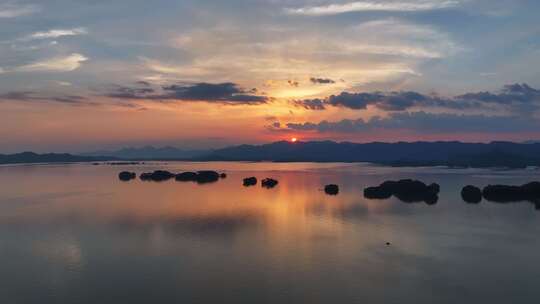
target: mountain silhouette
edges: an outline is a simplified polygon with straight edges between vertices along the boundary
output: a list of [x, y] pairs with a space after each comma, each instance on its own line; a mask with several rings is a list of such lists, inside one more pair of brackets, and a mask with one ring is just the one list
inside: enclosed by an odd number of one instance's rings
[[336, 142], [330, 141], [293, 142], [280, 141], [261, 145], [242, 145], [213, 150], [183, 150], [172, 147], [156, 148], [151, 146], [140, 148], [127, 148], [116, 151], [99, 151], [80, 155], [62, 154], [38, 154], [30, 152], [8, 155], [0, 155], [0, 163], [77, 162], [107, 160], [179, 160], [202, 161], [262, 161], [285, 162], [369, 162], [386, 165], [397, 166], [440, 166], [463, 167], [496, 167], [523, 168], [529, 166], [540, 166], [540, 142], [532, 144], [505, 142], [477, 143], [464, 143], [455, 141], [447, 142], [408, 142], [386, 143], [379, 142], [367, 143]]
[[113, 158], [107, 157], [94, 157], [74, 155], [65, 153], [59, 154], [57, 153], [39, 154], [32, 152], [24, 152], [22, 153], [12, 154], [8, 155], [0, 154], [0, 164], [7, 164], [30, 163], [62, 163], [85, 162], [89, 162], [109, 160], [113, 160]]
[[172, 159], [170, 160], [179, 159], [189, 159], [211, 153], [211, 150], [184, 150], [169, 146], [158, 148], [151, 146], [147, 146], [139, 148], [132, 148], [132, 147], [111, 151], [104, 150], [80, 154], [86, 156], [100, 157], [102, 156], [113, 157], [126, 160], [134, 160], [157, 159], [165, 160]]
[[226, 161], [265, 161], [288, 162], [370, 162], [398, 166], [428, 166], [443, 165], [465, 167], [517, 167], [536, 166], [540, 164], [540, 144], [524, 144], [508, 142], [477, 143], [447, 142], [410, 142], [384, 143], [380, 142], [368, 143], [358, 143], [325, 141], [299, 142], [293, 143], [284, 141], [261, 145], [243, 145], [219, 149], [199, 158], [199, 160]]

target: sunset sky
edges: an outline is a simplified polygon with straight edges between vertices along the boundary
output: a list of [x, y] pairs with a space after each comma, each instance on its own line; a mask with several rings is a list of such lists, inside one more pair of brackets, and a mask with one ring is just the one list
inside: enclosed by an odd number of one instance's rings
[[33, 0], [0, 1], [0, 154], [30, 150], [41, 152], [76, 152], [149, 145], [185, 148], [216, 148], [234, 144], [270, 142], [280, 140], [327, 140], [363, 142], [376, 141], [458, 140], [469, 141], [513, 140], [540, 140], [540, 2], [536, 0], [369, 0], [365, 1], [291, 0]]

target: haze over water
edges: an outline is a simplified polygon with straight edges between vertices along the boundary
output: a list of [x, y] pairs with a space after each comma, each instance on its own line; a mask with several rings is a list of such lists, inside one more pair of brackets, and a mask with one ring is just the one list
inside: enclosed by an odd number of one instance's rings
[[[358, 303], [538, 303], [540, 214], [531, 203], [496, 204], [484, 201], [477, 205], [466, 204], [459, 196], [464, 185], [521, 184], [539, 179], [537, 170], [514, 170], [510, 171], [432, 168], [391, 168], [364, 164], [194, 163], [171, 162], [129, 166], [56, 165], [0, 166], [0, 303]], [[387, 200], [368, 200], [363, 197], [363, 188], [396, 179], [412, 178], [441, 184], [440, 198], [437, 205], [403, 203], [394, 198]], [[174, 172], [209, 169], [227, 173], [228, 177], [212, 184], [201, 185], [172, 181], [159, 183], [142, 181], [120, 182], [117, 173], [125, 169], [139, 173], [162, 169]], [[274, 189], [242, 186], [242, 179], [250, 176], [276, 178], [280, 184]], [[340, 184], [340, 195], [327, 197], [321, 189], [328, 183]]]

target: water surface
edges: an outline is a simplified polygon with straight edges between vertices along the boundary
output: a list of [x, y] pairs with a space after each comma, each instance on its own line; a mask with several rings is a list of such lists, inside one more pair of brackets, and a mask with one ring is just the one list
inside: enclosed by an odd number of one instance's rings
[[[364, 164], [260, 163], [193, 163], [171, 162], [124, 166], [79, 164], [73, 165], [28, 165], [0, 167], [0, 303], [347, 303], [538, 303], [540, 274], [540, 214], [530, 202], [503, 204], [485, 202], [475, 205], [463, 203], [459, 194], [463, 185], [520, 184], [540, 179], [538, 170], [457, 170], [442, 168], [389, 168]], [[415, 178], [427, 183], [438, 182], [442, 189], [438, 204], [431, 206], [421, 203], [404, 203], [394, 198], [387, 200], [368, 200], [362, 197], [364, 187], [377, 185], [386, 179]], [[118, 171], [127, 169], [138, 173], [160, 169], [174, 171], [213, 169], [228, 173], [228, 178], [212, 184], [201, 185], [171, 181], [162, 183], [134, 181], [128, 183], [117, 180]], [[242, 179], [249, 176], [276, 178], [281, 183], [274, 189], [242, 186]], [[328, 183], [340, 184], [341, 190], [338, 196], [327, 196], [322, 189]]]

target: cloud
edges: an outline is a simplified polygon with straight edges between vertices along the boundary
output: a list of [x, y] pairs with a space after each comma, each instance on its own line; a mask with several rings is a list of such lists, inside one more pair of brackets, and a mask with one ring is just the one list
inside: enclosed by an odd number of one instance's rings
[[87, 61], [89, 59], [83, 55], [76, 53], [70, 55], [65, 57], [58, 57], [47, 59], [30, 64], [21, 66], [14, 69], [14, 71], [21, 72], [40, 72], [44, 71], [61, 72], [66, 72], [75, 70], [79, 68], [83, 62]]
[[316, 84], [334, 84], [335, 82], [334, 80], [327, 78], [317, 78], [311, 77], [313, 78], [310, 78], [311, 83]]
[[432, 10], [442, 9], [455, 7], [459, 5], [460, 1], [444, 0], [426, 0], [422, 1], [370, 1], [359, 1], [346, 3], [322, 5], [323, 6], [309, 6], [297, 8], [286, 8], [286, 13], [293, 15], [302, 15], [313, 16], [332, 15], [353, 12], [380, 11], [395, 11], [408, 12]]
[[150, 85], [151, 87], [151, 83], [147, 81], [144, 81], [140, 80], [142, 81], [137, 81], [136, 84], [149, 87]]
[[324, 110], [327, 106], [342, 107], [357, 110], [367, 109], [370, 104], [384, 111], [402, 111], [416, 107], [428, 107], [460, 110], [471, 109], [479, 109], [486, 108], [493, 104], [498, 105], [507, 106], [510, 110], [519, 111], [523, 109], [530, 110], [537, 109], [540, 105], [540, 91], [530, 87], [526, 84], [514, 84], [507, 85], [498, 93], [486, 92], [470, 93], [448, 98], [432, 95], [426, 95], [412, 91], [355, 93], [343, 92], [337, 95], [332, 95], [324, 99], [293, 100], [292, 104], [313, 110]]
[[72, 29], [55, 29], [47, 31], [43, 31], [34, 33], [24, 38], [24, 40], [45, 39], [58, 38], [66, 36], [72, 36], [83, 35], [88, 33], [86, 29], [84, 28], [74, 28]]
[[40, 11], [40, 7], [36, 5], [32, 5], [28, 4], [24, 5], [20, 5], [9, 3], [5, 4], [0, 4], [0, 18], [13, 18], [17, 17], [30, 15]]
[[256, 95], [257, 89], [245, 90], [241, 88], [236, 84], [228, 82], [215, 84], [211, 83], [180, 84], [166, 85], [160, 88], [161, 92], [158, 92], [152, 88], [148, 87], [149, 83], [138, 83], [144, 87], [137, 87], [133, 88], [125, 87], [116, 87], [113, 93], [112, 91], [105, 96], [115, 98], [134, 99], [161, 100], [172, 100], [195, 101], [213, 102], [227, 104], [263, 104], [269, 101], [268, 97], [260, 95]]
[[[73, 106], [91, 106], [96, 107], [105, 106], [105, 103], [93, 101], [92, 98], [86, 96], [65, 94], [50, 92], [19, 91], [12, 91], [0, 95], [0, 102], [5, 101], [25, 102], [32, 103], [44, 103], [50, 102], [63, 104]], [[136, 109], [139, 110], [144, 110], [145, 108], [133, 103], [118, 103], [113, 106]]]
[[293, 103], [296, 106], [302, 107], [309, 110], [325, 110], [326, 108], [326, 104], [325, 100], [319, 99], [306, 99], [304, 100], [294, 100]]
[[525, 103], [540, 102], [540, 91], [533, 88], [526, 84], [514, 84], [510, 85], [507, 85], [498, 93], [485, 92], [469, 93], [456, 97], [457, 99], [478, 101], [488, 103], [508, 104], [517, 103]]
[[287, 82], [290, 86], [294, 87], [298, 87], [299, 86], [299, 82], [295, 80], [288, 80]]
[[352, 51], [361, 52], [368, 54], [379, 54], [391, 56], [399, 56], [408, 58], [427, 59], [434, 59], [443, 58], [457, 53], [464, 49], [452, 41], [452, 39], [445, 33], [431, 26], [414, 23], [396, 18], [385, 18], [364, 22], [352, 27], [349, 35], [360, 35], [365, 43], [353, 45], [345, 44], [343, 46]]
[[377, 116], [367, 120], [360, 119], [354, 120], [345, 119], [337, 122], [322, 121], [318, 123], [309, 122], [299, 123], [289, 123], [285, 126], [288, 130], [301, 131], [313, 131], [321, 133], [350, 133], [365, 132], [384, 129], [387, 130], [412, 130], [421, 133], [448, 133], [471, 132], [520, 132], [533, 130], [540, 127], [540, 121], [532, 119], [528, 119], [518, 116], [502, 116], [470, 115], [443, 113], [430, 113], [422, 111], [412, 112], [395, 113], [383, 118]]
[[91, 105], [96, 104], [89, 101], [86, 97], [77, 95], [51, 95], [49, 96], [31, 91], [13, 91], [0, 95], [0, 100], [23, 101], [50, 101], [68, 104], [77, 105], [83, 105], [81, 104]]
[[198, 101], [215, 101], [236, 103], [234, 102], [243, 103], [267, 103], [267, 97], [263, 96], [252, 95], [240, 88], [236, 84], [228, 82], [229, 83], [210, 84], [212, 83], [199, 83], [192, 85], [178, 85], [164, 86], [163, 88], [168, 94], [164, 95], [172, 99]]
[[112, 93], [107, 94], [108, 97], [122, 99], [139, 99], [149, 94], [155, 93], [155, 90], [145, 85], [142, 85], [145, 87], [140, 88], [138, 87], [134, 87], [116, 86]]
[[252, 86], [271, 80], [281, 80], [282, 84], [268, 91], [278, 96], [290, 95], [303, 96], [303, 90], [290, 90], [291, 85], [285, 80], [293, 80], [305, 79], [306, 75], [325, 75], [319, 79], [328, 79], [332, 80], [345, 79], [352, 85], [361, 85], [369, 83], [393, 83], [397, 80], [415, 78], [421, 75], [418, 71], [422, 63], [428, 60], [447, 58], [459, 52], [462, 48], [454, 42], [451, 36], [437, 27], [396, 18], [385, 18], [375, 20], [338, 24], [328, 23], [324, 28], [316, 29], [307, 25], [291, 26], [285, 24], [278, 26], [271, 26], [256, 24], [249, 27], [225, 26], [192, 30], [171, 38], [171, 46], [180, 49], [182, 54], [186, 54], [187, 60], [141, 58], [149, 73], [158, 73], [169, 79], [188, 79], [199, 82], [218, 82], [234, 77], [236, 82], [248, 83]]
[[439, 104], [432, 97], [426, 96], [416, 92], [395, 92], [385, 93], [381, 92], [365, 93], [355, 93], [343, 92], [337, 95], [332, 95], [324, 99], [314, 99], [298, 100], [292, 101], [295, 105], [314, 110], [322, 110], [326, 108], [326, 106], [343, 107], [355, 110], [360, 110], [367, 109], [367, 105], [373, 105], [380, 109], [387, 111], [400, 111], [405, 110], [414, 106], [419, 106], [434, 105]]
[[381, 99], [376, 105], [380, 109], [388, 111], [400, 111], [419, 105], [425, 105], [427, 100], [431, 100], [431, 98], [416, 92], [409, 91], [405, 92], [394, 93]]
[[326, 101], [329, 105], [336, 106], [341, 106], [352, 109], [366, 109], [367, 105], [376, 103], [381, 100], [382, 100], [383, 96], [377, 93], [353, 93], [343, 92], [338, 95], [332, 95], [328, 97]]

